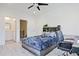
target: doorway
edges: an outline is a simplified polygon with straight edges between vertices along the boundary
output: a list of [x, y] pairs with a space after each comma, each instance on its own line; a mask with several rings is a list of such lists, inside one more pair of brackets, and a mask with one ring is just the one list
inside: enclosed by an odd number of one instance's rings
[[5, 42], [14, 41], [16, 41], [15, 33], [16, 31], [16, 19], [12, 17], [5, 17]]
[[20, 19], [20, 39], [22, 42], [22, 38], [28, 37], [27, 36], [27, 21], [25, 20]]

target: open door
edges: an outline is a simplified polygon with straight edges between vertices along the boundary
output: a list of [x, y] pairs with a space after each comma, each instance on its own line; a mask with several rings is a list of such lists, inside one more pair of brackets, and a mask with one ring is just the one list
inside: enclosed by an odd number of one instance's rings
[[[26, 20], [22, 20], [21, 18], [20, 23], [20, 38], [28, 37], [27, 36], [27, 21]], [[21, 40], [22, 42], [22, 39]]]

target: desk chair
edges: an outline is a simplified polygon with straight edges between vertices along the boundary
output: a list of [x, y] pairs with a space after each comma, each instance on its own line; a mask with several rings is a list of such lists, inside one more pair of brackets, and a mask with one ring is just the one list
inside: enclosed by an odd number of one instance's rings
[[59, 43], [58, 48], [59, 49], [63, 51], [66, 51], [61, 55], [68, 56], [68, 54], [71, 54], [72, 46], [73, 43], [69, 42], [64, 42], [66, 41]]

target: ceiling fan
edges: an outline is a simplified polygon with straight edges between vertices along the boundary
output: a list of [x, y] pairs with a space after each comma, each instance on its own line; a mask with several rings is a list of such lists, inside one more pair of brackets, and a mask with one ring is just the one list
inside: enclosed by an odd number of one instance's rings
[[47, 6], [49, 4], [45, 3], [33, 3], [32, 5], [27, 8], [29, 9], [35, 6], [36, 4], [36, 8], [40, 11], [40, 7], [38, 6]]

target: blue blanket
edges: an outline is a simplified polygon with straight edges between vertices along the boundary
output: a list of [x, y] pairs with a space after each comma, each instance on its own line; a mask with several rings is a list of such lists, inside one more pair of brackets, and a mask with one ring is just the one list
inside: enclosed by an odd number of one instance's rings
[[35, 37], [30, 37], [25, 40], [24, 43], [27, 44], [32, 47], [38, 50], [42, 50], [47, 48], [57, 43], [58, 39], [55, 37], [47, 36], [41, 37], [43, 36], [33, 36]]
[[55, 35], [51, 36], [46, 36], [40, 35], [32, 37], [29, 37], [24, 40], [23, 43], [25, 43], [25, 44], [30, 46], [38, 50], [43, 50], [53, 45], [55, 45], [60, 41], [61, 41], [59, 37], [57, 36], [61, 36], [61, 40], [62, 38], [62, 34], [58, 34], [60, 33], [62, 32], [58, 32], [58, 33], [56, 31], [56, 37]]

